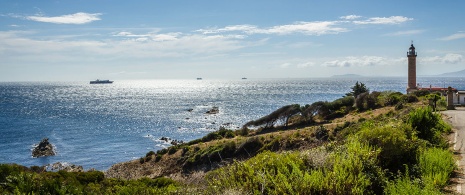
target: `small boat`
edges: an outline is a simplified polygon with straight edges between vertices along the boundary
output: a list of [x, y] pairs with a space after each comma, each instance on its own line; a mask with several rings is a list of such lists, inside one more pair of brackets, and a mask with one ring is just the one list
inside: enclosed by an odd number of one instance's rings
[[113, 81], [107, 80], [100, 80], [98, 79], [94, 81], [90, 81], [90, 84], [109, 84], [113, 83]]
[[197, 77], [197, 80], [201, 80], [203, 79], [199, 77], [198, 79]]
[[244, 77], [243, 76], [242, 80], [246, 80], [248, 78]]

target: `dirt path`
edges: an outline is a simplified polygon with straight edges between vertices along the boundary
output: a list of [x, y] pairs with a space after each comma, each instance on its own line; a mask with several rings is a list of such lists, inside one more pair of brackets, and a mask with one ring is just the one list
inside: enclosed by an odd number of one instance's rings
[[453, 126], [454, 132], [448, 139], [453, 143], [453, 147], [454, 153], [458, 156], [457, 163], [459, 169], [458, 172], [459, 172], [455, 177], [451, 179], [454, 186], [456, 187], [452, 187], [457, 193], [461, 194], [465, 193], [465, 135], [465, 108], [457, 108], [457, 110], [453, 110], [443, 111], [442, 113], [448, 116], [448, 122]]

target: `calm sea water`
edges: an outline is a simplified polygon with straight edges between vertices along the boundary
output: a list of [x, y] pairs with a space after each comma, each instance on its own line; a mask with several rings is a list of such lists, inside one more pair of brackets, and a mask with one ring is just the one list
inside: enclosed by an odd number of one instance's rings
[[[158, 139], [163, 136], [185, 141], [199, 138], [223, 126], [230, 128], [240, 127], [246, 122], [263, 116], [282, 106], [295, 103], [303, 105], [319, 101], [331, 101], [341, 97], [356, 83], [355, 79], [249, 79], [247, 80], [159, 80], [137, 81], [116, 81], [112, 84], [100, 85], [91, 85], [86, 82], [34, 82], [0, 83], [0, 163], [16, 163], [28, 166], [49, 164], [57, 162], [65, 162], [81, 165], [86, 169], [93, 168], [100, 170], [106, 170], [113, 164], [142, 157], [150, 150], [156, 151], [168, 145]], [[358, 78], [372, 91], [391, 90], [405, 92], [406, 78]], [[465, 89], [465, 81], [461, 78], [419, 78], [418, 82], [426, 86], [453, 86], [460, 89]], [[46, 137], [56, 147], [57, 155], [49, 157], [31, 158], [32, 147]], [[210, 115], [204, 113], [215, 106], [219, 108], [220, 114]]]

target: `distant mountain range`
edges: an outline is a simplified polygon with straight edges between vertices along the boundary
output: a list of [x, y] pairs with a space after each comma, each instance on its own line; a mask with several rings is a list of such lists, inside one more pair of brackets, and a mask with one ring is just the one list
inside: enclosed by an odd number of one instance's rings
[[[449, 72], [441, 74], [433, 75], [416, 75], [419, 77], [464, 77], [465, 79], [465, 69], [463, 70], [453, 72]], [[334, 75], [330, 77], [332, 78], [361, 78], [366, 77], [366, 76], [355, 74], [344, 74], [340, 75]]]
[[465, 77], [465, 69], [463, 70], [454, 72], [450, 72], [437, 75], [434, 76], [447, 77]]

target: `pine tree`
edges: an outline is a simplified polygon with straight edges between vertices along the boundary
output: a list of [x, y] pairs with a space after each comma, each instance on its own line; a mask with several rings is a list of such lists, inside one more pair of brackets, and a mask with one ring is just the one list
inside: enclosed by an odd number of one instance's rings
[[352, 91], [352, 92], [347, 93], [346, 96], [353, 96], [355, 98], [360, 94], [367, 92], [369, 92], [369, 91], [368, 87], [367, 89], [364, 83], [360, 82], [359, 84], [358, 80], [355, 85], [356, 86], [351, 87]]

